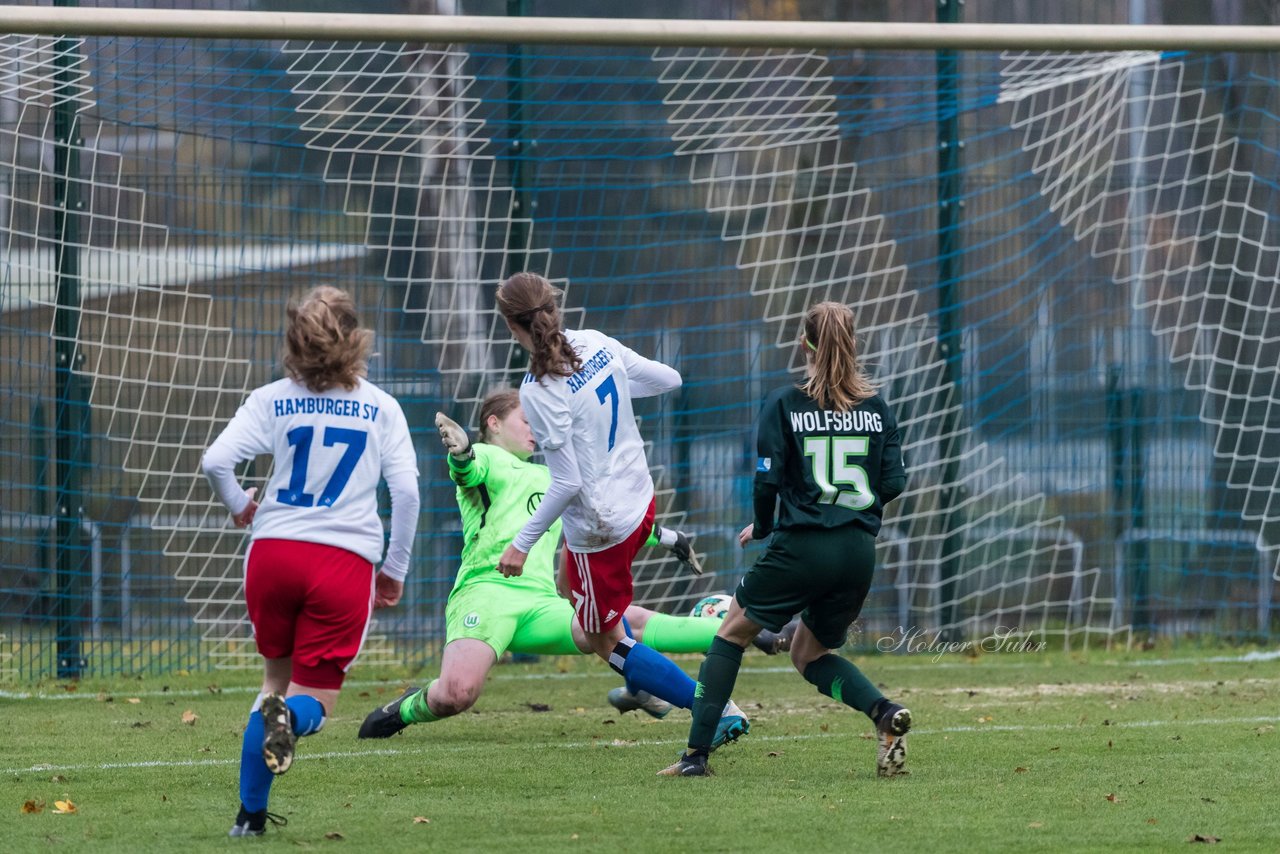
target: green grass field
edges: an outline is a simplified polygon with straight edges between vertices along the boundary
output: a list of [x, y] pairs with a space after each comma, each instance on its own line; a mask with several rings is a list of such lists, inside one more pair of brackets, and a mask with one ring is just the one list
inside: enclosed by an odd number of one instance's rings
[[[662, 721], [614, 713], [603, 697], [618, 679], [599, 661], [559, 659], [498, 667], [475, 711], [451, 720], [414, 727], [388, 742], [357, 741], [354, 733], [367, 710], [399, 693], [405, 675], [355, 671], [336, 715], [321, 733], [301, 742], [298, 762], [273, 790], [272, 808], [290, 821], [259, 840], [226, 838], [235, 811], [240, 729], [256, 689], [248, 674], [207, 674], [63, 685], [11, 686], [0, 695], [0, 716], [8, 735], [0, 744], [0, 787], [5, 851], [89, 850], [106, 851], [334, 850], [539, 851], [1027, 851], [1178, 849], [1199, 834], [1233, 851], [1275, 851], [1280, 844], [1280, 819], [1273, 808], [1280, 663], [1237, 650], [1177, 651], [1006, 654], [979, 656], [873, 656], [856, 660], [885, 691], [914, 710], [907, 777], [884, 780], [874, 777], [875, 742], [866, 718], [817, 694], [779, 659], [749, 654], [735, 697], [753, 719], [751, 735], [714, 755], [712, 779], [662, 779], [654, 773], [674, 759], [686, 734], [688, 714], [678, 711]], [[56, 801], [71, 801], [76, 812], [56, 815]], [[681, 659], [694, 672], [698, 658]]]

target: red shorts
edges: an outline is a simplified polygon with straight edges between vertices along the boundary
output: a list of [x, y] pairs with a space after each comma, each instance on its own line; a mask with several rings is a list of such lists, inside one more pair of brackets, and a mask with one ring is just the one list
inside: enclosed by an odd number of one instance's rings
[[577, 621], [586, 632], [595, 633], [607, 632], [620, 621], [626, 608], [632, 603], [633, 595], [632, 562], [648, 538], [653, 528], [656, 511], [655, 502], [652, 498], [646, 513], [637, 528], [624, 540], [602, 551], [589, 553], [576, 553], [566, 546], [564, 554]]
[[347, 670], [363, 646], [373, 608], [373, 565], [358, 555], [335, 546], [282, 539], [261, 539], [253, 541], [246, 559], [245, 598], [259, 653], [270, 659], [292, 657], [292, 681], [303, 686], [324, 689], [340, 689]]

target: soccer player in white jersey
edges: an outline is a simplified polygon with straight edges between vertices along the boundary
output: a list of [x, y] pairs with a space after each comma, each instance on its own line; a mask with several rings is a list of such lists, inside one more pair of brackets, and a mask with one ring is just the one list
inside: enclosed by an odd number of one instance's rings
[[[283, 366], [287, 377], [254, 390], [203, 457], [202, 468], [238, 527], [253, 526], [246, 562], [245, 598], [259, 653], [265, 658], [263, 685], [243, 736], [240, 778], [240, 809], [230, 836], [262, 835], [267, 821], [284, 822], [266, 811], [272, 779], [291, 767], [296, 737], [317, 733], [332, 711], [347, 670], [361, 649], [374, 608], [395, 605], [401, 597], [420, 506], [417, 463], [406, 420], [397, 400], [365, 379], [373, 332], [360, 326], [352, 299], [340, 289], [321, 286], [288, 308]], [[261, 502], [237, 483], [234, 465], [262, 454], [272, 454], [274, 467]], [[384, 530], [378, 515], [376, 489], [384, 478], [392, 500], [391, 537], [383, 560]]]
[[[520, 389], [520, 403], [550, 471], [551, 483], [539, 506], [501, 556], [497, 568], [506, 577], [521, 575], [529, 552], [557, 518], [562, 518], [565, 552], [561, 589], [570, 589], [577, 620], [591, 650], [623, 676], [632, 695], [644, 691], [682, 708], [692, 708], [696, 683], [668, 658], [629, 637], [621, 620], [633, 597], [631, 563], [653, 528], [655, 513], [654, 488], [632, 407], [632, 398], [658, 395], [678, 388], [683, 380], [675, 369], [640, 355], [596, 330], [562, 330], [557, 291], [541, 276], [523, 271], [510, 277], [497, 291], [497, 307], [516, 340], [529, 354], [529, 370]], [[731, 700], [724, 707], [719, 730], [730, 741], [746, 733], [749, 723]]]

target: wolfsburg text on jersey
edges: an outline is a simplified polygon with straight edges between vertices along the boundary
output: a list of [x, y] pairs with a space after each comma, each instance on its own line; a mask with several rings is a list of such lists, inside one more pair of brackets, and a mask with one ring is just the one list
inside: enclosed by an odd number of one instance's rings
[[848, 432], [853, 431], [881, 432], [883, 428], [880, 413], [860, 410], [850, 411], [817, 411], [789, 412], [792, 429], [797, 432], [834, 431]]

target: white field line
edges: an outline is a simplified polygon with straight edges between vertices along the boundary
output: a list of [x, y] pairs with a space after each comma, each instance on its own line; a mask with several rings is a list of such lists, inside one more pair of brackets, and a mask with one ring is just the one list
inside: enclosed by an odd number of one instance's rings
[[[1280, 724], [1280, 716], [1257, 716], [1253, 717], [1164, 720], [1146, 720], [1089, 725], [1075, 723], [1024, 725], [972, 725], [912, 730], [912, 736], [926, 736], [959, 733], [969, 734], [1062, 731], [1098, 728], [1114, 729], [1246, 724]], [[156, 760], [108, 763], [64, 765], [44, 764], [0, 769], [0, 775], [73, 771], [222, 766], [239, 765], [239, 757], [226, 759]], [[433, 744], [407, 749], [390, 748], [299, 754], [304, 763], [309, 759], [362, 759], [381, 756], [416, 756], [475, 751], [475, 744], [443, 745]], [[508, 743], [505, 749], [526, 750], [651, 747], [671, 747], [684, 746], [685, 738], [635, 740], [627, 739], [551, 742]], [[837, 737], [858, 738], [848, 733], [814, 733], [805, 735], [748, 736], [752, 742], [785, 742]]]
[[960, 686], [941, 688], [911, 688], [910, 695], [967, 696], [978, 702], [988, 699], [1040, 698], [1045, 697], [1075, 697], [1123, 692], [1130, 695], [1157, 694], [1185, 694], [1200, 691], [1251, 689], [1269, 689], [1280, 685], [1280, 678], [1225, 678], [1220, 680], [1194, 680], [1171, 682], [1147, 682], [1141, 679], [1118, 682], [1047, 683], [1017, 686]]
[[[1280, 660], [1280, 650], [1266, 652], [1256, 651], [1238, 656], [1220, 656], [1197, 658], [1103, 661], [1089, 662], [1100, 666], [1134, 668], [1190, 664], [1235, 663], [1250, 663]], [[609, 668], [602, 667], [595, 670], [565, 673], [498, 673], [489, 677], [495, 681], [565, 680], [603, 678], [617, 679]], [[985, 655], [980, 663], [939, 661], [929, 663], [930, 670], [954, 668], [975, 669], [1004, 668], [1042, 668], [1041, 664], [1031, 661], [1011, 661]], [[98, 700], [97, 694], [90, 691], [31, 692], [0, 690], [0, 700]], [[227, 686], [214, 693], [204, 689], [132, 692], [121, 690], [109, 692], [122, 697], [164, 696], [179, 697], [202, 696], [207, 693], [256, 694], [259, 688], [251, 686]], [[402, 680], [347, 680], [343, 686], [349, 689], [413, 684], [415, 679]], [[875, 667], [890, 668], [901, 662], [933, 658], [931, 654], [923, 653], [918, 656], [889, 656], [873, 659]], [[741, 672], [765, 674], [794, 672], [791, 666], [745, 667]], [[421, 685], [430, 679], [416, 679]], [[216, 679], [217, 673], [210, 673], [209, 678]]]

